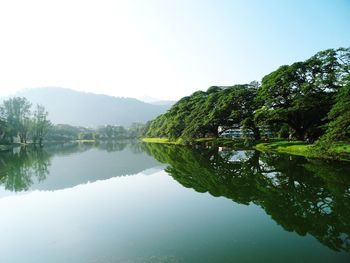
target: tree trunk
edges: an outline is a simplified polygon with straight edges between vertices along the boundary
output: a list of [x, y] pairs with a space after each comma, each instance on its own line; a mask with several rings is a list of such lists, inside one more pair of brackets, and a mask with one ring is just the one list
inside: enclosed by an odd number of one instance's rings
[[304, 141], [305, 137], [305, 130], [303, 129], [295, 129], [295, 135], [298, 141], [299, 140]]
[[254, 139], [256, 140], [260, 140], [261, 138], [260, 129], [256, 127], [255, 127], [252, 129], [254, 134]]
[[212, 130], [211, 131], [216, 139], [218, 136], [218, 126], [214, 126]]

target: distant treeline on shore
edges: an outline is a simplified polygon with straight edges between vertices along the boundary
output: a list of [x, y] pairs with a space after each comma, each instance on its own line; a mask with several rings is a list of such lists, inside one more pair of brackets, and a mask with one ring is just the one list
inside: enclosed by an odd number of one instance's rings
[[48, 117], [49, 113], [46, 111], [45, 107], [41, 105], [37, 105], [33, 108], [31, 103], [24, 97], [14, 97], [6, 100], [0, 105], [0, 144], [6, 145], [15, 143], [19, 143], [23, 144], [32, 143], [36, 145], [43, 145], [43, 141], [55, 141], [92, 140], [110, 140], [131, 139], [140, 137], [144, 132], [144, 124], [140, 123], [134, 123], [127, 128], [122, 126], [114, 125], [107, 125], [94, 128], [78, 127], [66, 124], [52, 124]]

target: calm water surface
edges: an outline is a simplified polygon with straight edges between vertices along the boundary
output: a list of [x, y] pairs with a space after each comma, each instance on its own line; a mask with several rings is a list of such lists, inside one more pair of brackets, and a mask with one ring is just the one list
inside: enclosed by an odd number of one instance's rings
[[350, 166], [346, 164], [330, 164], [282, 155], [260, 153], [252, 150], [240, 151], [213, 147], [193, 149], [175, 146], [115, 143], [94, 145], [74, 144], [46, 146], [42, 149], [16, 149], [12, 152], [0, 153], [0, 262], [8, 263], [73, 262], [89, 263], [198, 262], [350, 262]]

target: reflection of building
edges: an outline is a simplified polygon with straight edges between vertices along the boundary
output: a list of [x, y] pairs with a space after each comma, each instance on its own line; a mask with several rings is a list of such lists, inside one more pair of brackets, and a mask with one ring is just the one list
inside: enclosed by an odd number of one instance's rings
[[238, 150], [232, 151], [232, 149], [230, 150], [227, 148], [223, 148], [222, 147], [221, 152], [219, 148], [219, 150], [218, 154], [223, 158], [229, 162], [233, 163], [234, 162], [240, 162], [249, 160], [254, 153], [254, 151], [252, 150]]

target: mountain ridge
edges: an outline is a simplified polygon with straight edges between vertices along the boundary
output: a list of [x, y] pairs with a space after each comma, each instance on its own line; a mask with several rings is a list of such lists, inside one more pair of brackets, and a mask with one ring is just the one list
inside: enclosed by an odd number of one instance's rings
[[140, 122], [144, 123], [167, 111], [171, 105], [155, 105], [141, 101], [135, 98], [121, 97], [116, 97], [103, 94], [98, 94], [73, 90], [72, 89], [56, 87], [46, 87], [44, 88], [35, 88], [27, 89], [17, 92], [14, 96], [26, 97], [33, 105], [38, 104], [43, 105], [49, 113], [49, 119], [55, 124], [68, 124], [76, 126], [95, 127], [108, 124], [117, 125], [128, 126], [135, 122]]

